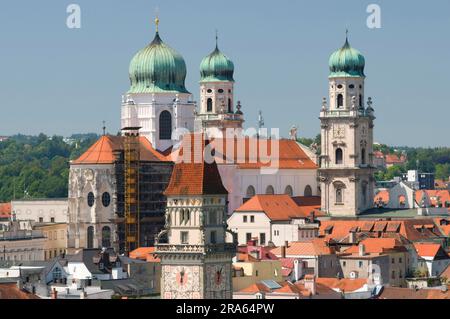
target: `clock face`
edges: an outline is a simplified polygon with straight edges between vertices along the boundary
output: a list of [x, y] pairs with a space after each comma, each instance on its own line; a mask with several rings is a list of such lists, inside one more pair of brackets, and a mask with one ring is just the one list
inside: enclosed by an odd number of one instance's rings
[[335, 125], [333, 129], [333, 136], [336, 138], [344, 138], [345, 136], [345, 129], [344, 127], [340, 125]]
[[226, 282], [227, 274], [226, 265], [218, 264], [214, 265], [208, 265], [206, 270], [210, 287], [215, 290], [222, 290], [226, 288]]
[[172, 275], [174, 279], [175, 277], [175, 282], [177, 283], [177, 287], [182, 291], [184, 291], [190, 288], [191, 286], [192, 279], [192, 275], [189, 268], [184, 267], [180, 266], [182, 267], [174, 267], [172, 271]]

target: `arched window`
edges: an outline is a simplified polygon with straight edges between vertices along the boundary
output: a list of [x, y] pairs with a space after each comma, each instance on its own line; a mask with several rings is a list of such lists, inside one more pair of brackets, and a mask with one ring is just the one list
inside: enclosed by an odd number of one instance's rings
[[293, 190], [292, 186], [288, 185], [289, 186], [286, 186], [284, 193], [284, 194], [288, 195], [292, 197], [293, 195]]
[[273, 186], [269, 185], [270, 186], [267, 186], [266, 190], [266, 194], [269, 195], [273, 195], [275, 193], [274, 190]]
[[109, 226], [104, 226], [102, 229], [102, 247], [106, 247], [107, 248], [111, 247], [111, 230]]
[[335, 163], [338, 164], [342, 164], [343, 162], [343, 152], [341, 148], [337, 148], [335, 152]]
[[95, 197], [93, 193], [94, 192], [89, 192], [87, 198], [87, 203], [89, 207], [92, 207], [94, 205], [95, 201]]
[[362, 96], [360, 93], [359, 98], [359, 106], [362, 107], [363, 105]]
[[228, 113], [232, 113], [233, 112], [232, 107], [232, 103], [230, 97], [228, 100]]
[[94, 228], [93, 226], [89, 226], [87, 229], [87, 248], [94, 248]]
[[246, 193], [246, 197], [249, 198], [253, 198], [251, 197], [255, 196], [255, 188], [251, 185], [249, 186], [248, 187]]
[[104, 192], [102, 195], [102, 203], [104, 207], [108, 207], [109, 206], [111, 201], [111, 197], [109, 193], [108, 192]]
[[212, 112], [212, 100], [213, 99], [209, 98], [207, 100], [207, 112]]
[[343, 96], [342, 94], [338, 94], [337, 99], [337, 108], [339, 108], [343, 107]]
[[312, 189], [310, 185], [306, 185], [305, 189], [304, 190], [304, 196], [308, 196], [306, 197], [312, 196]]
[[361, 151], [361, 164], [365, 165], [366, 163], [366, 155], [365, 148], [362, 148]]
[[159, 136], [160, 140], [169, 140], [171, 139], [172, 131], [172, 119], [171, 115], [169, 111], [164, 111], [160, 113], [159, 122]]
[[338, 204], [343, 203], [343, 188], [342, 188], [338, 186], [337, 188], [336, 186], [336, 197], [335, 202]]

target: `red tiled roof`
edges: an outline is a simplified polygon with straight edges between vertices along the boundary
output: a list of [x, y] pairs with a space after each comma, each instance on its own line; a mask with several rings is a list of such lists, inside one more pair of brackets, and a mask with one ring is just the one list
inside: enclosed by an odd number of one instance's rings
[[209, 142], [205, 140], [205, 144], [204, 148], [200, 148], [193, 153], [191, 153], [191, 161], [176, 163], [173, 170], [169, 184], [164, 193], [166, 196], [175, 195], [227, 195], [228, 193], [224, 186], [215, 161], [211, 163], [207, 163], [204, 154], [204, 150], [207, 146]]
[[10, 218], [11, 216], [11, 203], [0, 203], [0, 218]]
[[288, 195], [281, 194], [279, 195], [256, 195], [235, 210], [238, 212], [264, 212], [270, 220], [289, 220], [293, 218], [304, 218], [309, 217], [311, 212], [314, 212], [316, 216], [322, 214], [319, 210], [320, 205], [310, 206], [300, 206]]
[[[302, 256], [300, 255], [309, 256], [314, 256], [330, 254], [334, 254], [334, 248], [327, 246], [323, 238], [316, 238], [311, 241], [299, 242], [291, 242], [286, 249], [286, 256]], [[277, 247], [272, 249], [272, 253], [278, 256], [281, 256], [281, 247]]]
[[406, 157], [403, 155], [399, 156], [395, 154], [388, 154], [385, 156], [385, 160], [387, 164], [401, 164], [405, 162], [406, 162]]
[[388, 204], [389, 200], [389, 191], [385, 190], [380, 190], [374, 197], [374, 202], [377, 203], [381, 201], [382, 203], [387, 204]]
[[[229, 162], [236, 165], [242, 169], [259, 169], [263, 167], [274, 167], [282, 169], [316, 169], [317, 165], [313, 161], [303, 150], [296, 141], [284, 139], [278, 140], [272, 140], [244, 137], [239, 138], [211, 138], [211, 149], [214, 149], [214, 155], [218, 164]], [[175, 162], [179, 161], [183, 154], [183, 149], [186, 147], [190, 148], [192, 154], [200, 141], [198, 132], [193, 134], [185, 135], [182, 142], [181, 147], [173, 151], [168, 157]], [[272, 149], [276, 153], [275, 143], [278, 143], [278, 154], [272, 154]], [[267, 158], [262, 157], [260, 153], [267, 154]], [[229, 151], [231, 147], [234, 151]]]
[[421, 289], [417, 290], [408, 288], [388, 287], [383, 287], [381, 294], [377, 297], [380, 299], [450, 299], [450, 290], [444, 291], [440, 289]]
[[271, 291], [267, 286], [261, 283], [255, 283], [257, 284], [252, 284], [252, 285], [243, 289], [239, 290], [239, 292], [247, 293], [251, 293], [266, 292], [266, 293]]
[[415, 199], [416, 203], [420, 203], [422, 199], [423, 194], [425, 193], [426, 197], [430, 200], [431, 205], [437, 206], [439, 197], [441, 204], [445, 207], [446, 202], [450, 203], [450, 191], [448, 190], [420, 190], [415, 192]]
[[140, 247], [130, 252], [129, 257], [133, 259], [137, 259], [144, 260], [150, 262], [160, 262], [160, 259], [155, 257], [154, 255], [155, 249], [156, 251], [155, 247]]
[[[427, 218], [425, 219], [409, 219], [390, 221], [375, 221], [353, 220], [322, 220], [319, 230], [320, 234], [325, 236], [325, 238], [338, 240], [348, 236], [350, 229], [354, 227], [359, 227], [361, 232], [368, 232], [371, 226], [374, 225], [373, 229], [370, 232], [374, 232], [376, 227], [376, 229], [381, 229], [385, 227], [386, 230], [391, 227], [390, 224], [396, 224], [400, 223], [400, 227], [398, 227], [398, 233], [407, 239], [413, 241], [417, 241], [432, 238], [442, 237], [442, 235], [432, 219]], [[325, 229], [331, 228], [331, 234], [325, 234]], [[384, 235], [386, 232], [382, 232]]]
[[347, 292], [351, 292], [357, 290], [361, 288], [366, 284], [367, 284], [367, 279], [361, 278], [355, 279], [341, 278], [343, 279], [333, 278], [318, 277], [320, 278], [316, 278], [316, 282], [332, 289], [338, 289], [341, 291]]
[[429, 243], [415, 243], [414, 246], [417, 252], [417, 254], [421, 257], [430, 257], [434, 258], [437, 254], [441, 248], [441, 244]]
[[16, 283], [0, 283], [0, 299], [41, 299], [35, 295], [19, 289]]
[[[365, 251], [367, 253], [376, 253], [380, 254], [387, 251], [402, 247], [401, 243], [400, 243], [394, 238], [367, 238], [358, 243], [364, 245]], [[359, 247], [355, 245], [347, 249], [344, 253], [359, 253]]]
[[[450, 218], [436, 218], [435, 221], [436, 224], [442, 231], [447, 237], [450, 237]], [[446, 226], [443, 222], [443, 220], [448, 220], [447, 224]]]
[[[119, 151], [124, 149], [124, 137], [120, 136], [104, 135], [96, 142], [83, 154], [77, 159], [71, 162], [71, 164], [113, 164], [116, 160], [115, 151]], [[140, 143], [140, 156], [142, 161], [168, 161], [166, 157], [153, 148], [150, 142], [145, 137], [141, 136], [139, 139]]]

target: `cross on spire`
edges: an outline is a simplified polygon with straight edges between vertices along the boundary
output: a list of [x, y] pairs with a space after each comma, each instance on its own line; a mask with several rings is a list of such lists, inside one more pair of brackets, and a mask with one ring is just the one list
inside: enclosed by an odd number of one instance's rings
[[103, 132], [103, 136], [107, 135], [106, 134], [106, 122], [105, 121], [101, 122], [103, 123], [103, 128], [102, 126]]
[[216, 28], [215, 33], [216, 47], [217, 50], [218, 48], [218, 31]]
[[156, 32], [159, 32], [159, 21], [160, 23], [159, 16], [159, 9], [157, 6], [155, 9], [155, 19], [154, 21], [156, 29]]

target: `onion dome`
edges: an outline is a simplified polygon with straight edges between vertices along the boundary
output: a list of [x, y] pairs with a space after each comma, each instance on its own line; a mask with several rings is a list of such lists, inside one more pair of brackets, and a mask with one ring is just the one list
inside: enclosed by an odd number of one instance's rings
[[[155, 36], [152, 42], [147, 46], [138, 52], [133, 58], [130, 64], [129, 73], [131, 83], [131, 87], [128, 93], [162, 93], [166, 92], [181, 93], [189, 93], [185, 87], [186, 72], [186, 65], [182, 56], [162, 41], [157, 28]], [[157, 18], [155, 21], [158, 28], [159, 21]]]
[[330, 73], [329, 77], [365, 77], [364, 72], [365, 63], [365, 59], [363, 55], [357, 50], [351, 47], [346, 37], [346, 41], [343, 47], [336, 51], [330, 56], [329, 63]]
[[201, 82], [227, 81], [231, 81], [234, 82], [233, 76], [234, 72], [234, 65], [232, 61], [218, 49], [217, 40], [216, 36], [216, 46], [214, 51], [203, 59], [200, 65]]

